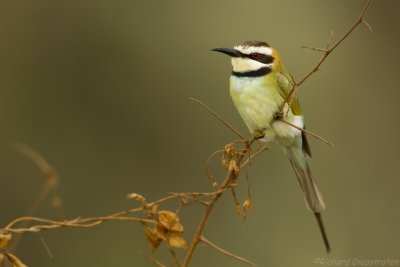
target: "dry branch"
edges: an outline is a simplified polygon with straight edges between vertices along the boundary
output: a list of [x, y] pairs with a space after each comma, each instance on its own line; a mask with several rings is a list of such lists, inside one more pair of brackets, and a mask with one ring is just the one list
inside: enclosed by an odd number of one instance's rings
[[149, 255], [143, 252], [140, 252], [140, 254], [144, 255], [146, 258], [157, 266], [160, 267], [165, 267], [167, 266], [163, 264], [159, 261], [153, 257], [152, 257]]
[[[208, 205], [205, 209], [202, 217], [192, 240], [191, 244], [188, 249], [188, 251], [183, 262], [182, 267], [188, 267], [190, 262], [198, 244], [201, 240], [202, 235], [205, 227], [208, 221], [210, 215], [215, 205], [224, 192], [228, 189], [233, 181], [237, 179], [239, 174], [236, 169], [232, 167], [232, 168], [228, 169], [227, 175], [222, 184], [213, 196]], [[250, 151], [251, 144], [257, 139], [253, 138], [247, 142], [245, 148], [245, 153], [239, 154], [234, 154], [236, 166], [239, 167], [243, 158], [246, 153]]]
[[303, 128], [299, 127], [292, 123], [283, 119], [281, 119], [279, 120], [303, 132], [314, 137], [319, 140], [329, 145], [334, 148], [335, 146], [334, 144], [320, 136], [310, 131]]
[[252, 266], [256, 266], [257, 265], [248, 260], [244, 258], [229, 252], [223, 249], [210, 241], [203, 236], [202, 235], [201, 240], [202, 242], [213, 248], [217, 251], [227, 256], [231, 257], [235, 259], [246, 263]]
[[206, 109], [221, 122], [228, 128], [234, 132], [235, 134], [243, 140], [247, 139], [237, 130], [230, 124], [225, 120], [218, 114], [201, 101], [197, 99], [193, 98], [188, 98], [191, 100], [195, 102], [196, 102], [202, 106]]
[[303, 48], [308, 48], [317, 51], [323, 52], [323, 55], [320, 59], [310, 70], [299, 82], [295, 82], [291, 91], [281, 108], [281, 112], [282, 112], [286, 102], [291, 106], [293, 100], [297, 93], [298, 89], [308, 78], [315, 73], [326, 59], [334, 50], [338, 46], [353, 32], [355, 28], [361, 24], [365, 25], [371, 30], [370, 25], [366, 22], [364, 18], [369, 7], [370, 7], [372, 0], [367, 0], [354, 24], [334, 43], [332, 45], [333, 37], [333, 33], [331, 30], [329, 37], [328, 42], [325, 49], [316, 48], [308, 46], [303, 46]]

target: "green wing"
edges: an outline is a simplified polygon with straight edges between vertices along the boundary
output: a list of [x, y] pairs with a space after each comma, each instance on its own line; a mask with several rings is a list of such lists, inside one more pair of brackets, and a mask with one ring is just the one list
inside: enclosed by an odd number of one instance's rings
[[[279, 92], [281, 96], [286, 100], [290, 93], [293, 88], [294, 82], [291, 76], [287, 73], [285, 73], [277, 72], [276, 75], [278, 83], [280, 90]], [[292, 102], [291, 107], [293, 114], [298, 115], [302, 115], [302, 113], [299, 102], [297, 96], [295, 96]]]
[[[279, 94], [283, 97], [281, 98], [287, 99], [290, 93], [293, 88], [294, 82], [290, 74], [286, 73], [277, 72], [276, 75], [278, 83], [279, 89]], [[291, 109], [294, 115], [302, 115], [302, 113], [299, 101], [297, 96], [295, 96], [293, 100], [291, 105]], [[309, 144], [306, 137], [305, 133], [302, 131], [302, 148], [304, 152], [305, 153], [309, 156], [311, 157], [311, 152]]]

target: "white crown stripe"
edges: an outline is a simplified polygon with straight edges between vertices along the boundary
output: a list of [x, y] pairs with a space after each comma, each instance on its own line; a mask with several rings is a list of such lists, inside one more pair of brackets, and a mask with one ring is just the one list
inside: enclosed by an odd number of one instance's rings
[[244, 54], [246, 54], [248, 55], [252, 53], [259, 53], [267, 55], [271, 55], [272, 57], [272, 50], [270, 47], [266, 47], [262, 46], [262, 47], [249, 46], [245, 46], [239, 45], [240, 46], [236, 46], [233, 48], [239, 51]]

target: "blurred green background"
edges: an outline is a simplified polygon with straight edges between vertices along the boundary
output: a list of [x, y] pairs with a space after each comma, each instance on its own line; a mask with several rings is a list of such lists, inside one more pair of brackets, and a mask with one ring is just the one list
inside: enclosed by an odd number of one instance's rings
[[[228, 79], [231, 69], [229, 60], [222, 55], [210, 52], [211, 48], [238, 44], [247, 40], [266, 40], [280, 51], [286, 66], [296, 79], [301, 78], [318, 59], [320, 53], [300, 48], [304, 44], [323, 48], [332, 29], [338, 38], [354, 21], [365, 1], [236, 1], [84, 1], [17, 0], [0, 2], [0, 180], [1, 226], [25, 214], [40, 191], [43, 179], [37, 167], [13, 148], [15, 142], [24, 142], [43, 154], [57, 170], [61, 180], [59, 189], [66, 218], [99, 216], [134, 207], [136, 203], [125, 199], [127, 193], [138, 192], [150, 200], [159, 198], [172, 191], [207, 191], [212, 189], [204, 175], [204, 164], [209, 155], [236, 137], [202, 108], [188, 99], [194, 97], [204, 101], [243, 133], [248, 133], [232, 104], [228, 91]], [[309, 137], [313, 153], [311, 165], [328, 207], [324, 217], [333, 252], [327, 256], [314, 217], [306, 210], [297, 181], [288, 161], [277, 145], [255, 161], [250, 171], [254, 208], [244, 223], [236, 214], [231, 196], [227, 194], [216, 207], [204, 234], [213, 242], [262, 266], [316, 266], [314, 258], [337, 259], [399, 259], [400, 219], [399, 121], [398, 110], [399, 89], [400, 1], [374, 1], [366, 18], [373, 28], [372, 34], [364, 25], [357, 29], [325, 62], [318, 73], [302, 86], [299, 93], [309, 129], [336, 143], [334, 149]], [[138, 251], [150, 252], [139, 224], [111, 222], [91, 229], [62, 229], [41, 233], [54, 255], [50, 259], [38, 234], [25, 235], [17, 253], [29, 266], [152, 266]], [[205, 246], [200, 246], [194, 257], [192, 266], [245, 266], [239, 262], [221, 255]], [[201, 207], [190, 206], [181, 213], [186, 239], [190, 239], [199, 219]], [[172, 261], [162, 245], [153, 255], [167, 263]], [[48, 202], [39, 211], [38, 216], [52, 218], [54, 214]], [[244, 199], [247, 186], [243, 176], [239, 182], [240, 197]], [[212, 168], [215, 174], [223, 174], [215, 161]]]

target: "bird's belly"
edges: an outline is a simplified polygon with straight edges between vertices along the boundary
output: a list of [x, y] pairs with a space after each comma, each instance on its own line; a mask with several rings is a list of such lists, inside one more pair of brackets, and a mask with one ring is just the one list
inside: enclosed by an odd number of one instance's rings
[[[249, 130], [253, 135], [255, 131], [264, 131], [265, 136], [263, 140], [267, 142], [275, 140], [281, 142], [286, 142], [285, 139], [290, 139], [301, 134], [300, 131], [285, 123], [280, 121], [274, 121], [275, 113], [280, 110], [283, 100], [281, 96], [273, 86], [268, 86], [254, 78], [246, 80], [239, 78], [231, 77], [231, 94], [234, 104]], [[290, 111], [288, 115], [285, 119], [299, 127], [303, 127], [303, 120], [302, 116], [294, 116]]]
[[260, 130], [269, 128], [275, 114], [278, 111], [283, 100], [274, 87], [270, 86], [266, 86], [261, 78], [255, 78], [231, 77], [231, 95], [235, 106], [249, 129], [252, 133], [256, 130]]

